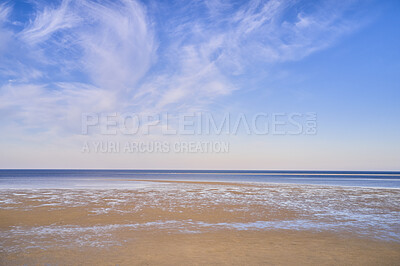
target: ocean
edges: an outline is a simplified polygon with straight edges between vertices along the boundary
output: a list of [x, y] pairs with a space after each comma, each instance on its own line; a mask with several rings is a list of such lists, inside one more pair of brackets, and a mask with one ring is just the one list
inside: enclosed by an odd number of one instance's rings
[[319, 185], [332, 186], [360, 187], [381, 188], [400, 188], [400, 172], [390, 171], [276, 171], [233, 171], [215, 170], [211, 171], [205, 170], [0, 170], [0, 189], [45, 188], [105, 188], [127, 188], [137, 184], [133, 184], [128, 180], [161, 180], [194, 181], [245, 182]]

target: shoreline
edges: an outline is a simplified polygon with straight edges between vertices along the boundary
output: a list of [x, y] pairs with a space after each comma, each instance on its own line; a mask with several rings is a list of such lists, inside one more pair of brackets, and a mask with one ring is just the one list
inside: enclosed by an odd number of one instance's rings
[[[199, 264], [217, 263], [222, 264], [269, 264], [354, 264], [359, 265], [394, 264], [400, 260], [400, 203], [399, 190], [359, 188], [313, 185], [290, 185], [280, 184], [166, 180], [120, 179], [129, 182], [139, 182], [140, 186], [123, 189], [88, 189], [84, 188], [66, 189], [45, 188], [34, 190], [28, 189], [0, 190], [0, 244], [2, 248], [0, 264], [15, 265], [36, 261], [40, 264], [50, 263], [79, 264], [79, 260], [70, 259], [68, 254], [77, 254], [83, 259], [101, 265], [118, 264], [159, 264], [168, 261], [172, 264], [181, 264], [189, 261]], [[287, 259], [287, 252], [300, 259]]]
[[[181, 183], [200, 184], [204, 184], [227, 185], [244, 185], [248, 186], [253, 185], [261, 185], [272, 186], [276, 185], [309, 186], [331, 187], [354, 188], [378, 189], [395, 189], [400, 190], [400, 188], [394, 187], [372, 187], [362, 186], [340, 185], [317, 184], [299, 183], [288, 183], [257, 181], [220, 181], [214, 180], [216, 181], [208, 180], [204, 181], [196, 180], [179, 180], [147, 179], [117, 179], [112, 178], [110, 179], [99, 179], [106, 181], [112, 180], [119, 181], [135, 181], [144, 182], [167, 183]], [[387, 179], [388, 181], [391, 179]]]
[[[161, 179], [153, 178], [155, 179], [132, 178], [123, 178], [109, 177], [111, 178], [99, 177], [73, 178], [60, 179], [51, 179], [47, 180], [42, 178], [37, 179], [34, 178], [22, 180], [28, 185], [17, 187], [0, 187], [0, 190], [13, 190], [36, 189], [71, 189], [75, 190], [84, 189], [106, 190], [111, 189], [121, 189], [119, 190], [131, 189], [126, 187], [103, 187], [95, 186], [91, 187], [91, 185], [95, 185], [99, 181], [110, 182], [110, 184], [116, 184], [113, 182], [132, 182], [155, 183], [173, 183], [177, 184], [182, 183], [192, 184], [223, 185], [250, 186], [295, 186], [302, 187], [302, 186], [334, 188], [341, 188], [366, 189], [389, 190], [400, 190], [400, 187], [382, 186], [349, 185], [338, 184], [300, 183], [265, 181], [258, 181], [250, 180], [252, 181], [234, 180], [210, 180], [178, 179]], [[66, 181], [65, 185], [71, 187], [63, 187], [62, 184], [54, 187], [39, 187], [44, 181], [50, 181], [55, 182]], [[89, 181], [94, 184], [85, 184], [88, 186], [74, 186], [80, 181]], [[394, 181], [390, 179], [381, 179], [378, 181]], [[32, 186], [38, 181], [37, 187]], [[132, 187], [132, 189], [137, 189], [137, 187]], [[14, 180], [11, 177], [9, 180]], [[13, 186], [11, 184], [6, 186]]]

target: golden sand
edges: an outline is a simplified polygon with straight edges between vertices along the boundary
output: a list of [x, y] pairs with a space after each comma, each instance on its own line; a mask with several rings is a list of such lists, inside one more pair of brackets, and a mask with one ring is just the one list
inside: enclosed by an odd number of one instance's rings
[[[195, 182], [161, 182], [158, 187], [134, 190], [102, 190], [96, 191], [74, 190], [9, 191], [2, 194], [6, 201], [0, 207], [0, 231], [2, 235], [0, 265], [45, 264], [70, 265], [202, 265], [207, 264], [230, 265], [266, 265], [398, 265], [400, 261], [400, 242], [380, 240], [373, 236], [361, 235], [350, 231], [283, 228], [239, 227], [261, 221], [265, 222], [296, 221], [316, 213], [284, 204], [292, 197], [305, 197], [306, 191], [300, 188], [267, 185]], [[400, 212], [381, 197], [382, 192], [393, 199], [398, 196], [398, 191], [354, 191], [341, 188], [320, 188], [311, 192], [304, 201], [317, 197], [315, 201], [308, 204], [314, 208], [326, 205], [331, 199], [331, 195], [341, 193], [341, 198], [336, 201], [345, 203], [354, 199], [361, 208], [379, 200], [383, 212]], [[282, 198], [282, 205], [278, 204], [278, 198]]]
[[39, 264], [76, 265], [201, 265], [207, 264], [230, 265], [323, 265], [398, 265], [400, 258], [400, 245], [396, 244], [355, 238], [343, 238], [330, 234], [305, 232], [287, 231], [222, 231], [197, 234], [171, 234], [160, 232], [126, 232], [118, 232], [125, 239], [130, 239], [121, 246], [114, 246], [107, 248], [80, 247], [64, 248], [53, 247], [45, 250], [33, 249], [26, 253], [3, 254], [1, 260], [3, 265]]

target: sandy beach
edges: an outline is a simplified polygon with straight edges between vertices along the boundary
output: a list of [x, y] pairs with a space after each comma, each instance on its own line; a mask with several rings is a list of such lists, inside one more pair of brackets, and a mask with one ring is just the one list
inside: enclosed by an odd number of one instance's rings
[[135, 189], [71, 189], [1, 190], [0, 219], [1, 251], [0, 261], [2, 265], [40, 264], [135, 265], [163, 264], [167, 265], [210, 264], [230, 265], [234, 264], [321, 265], [397, 265], [400, 261], [400, 240], [398, 234], [400, 228], [398, 223], [400, 190], [395, 189], [349, 188], [339, 187], [273, 184], [164, 181], [145, 181], [131, 180], [139, 186]]

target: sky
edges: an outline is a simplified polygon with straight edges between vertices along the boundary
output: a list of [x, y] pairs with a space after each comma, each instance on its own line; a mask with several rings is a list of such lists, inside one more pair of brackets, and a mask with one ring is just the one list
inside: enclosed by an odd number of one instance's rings
[[[400, 15], [400, 1], [286, 1], [280, 0], [258, 1], [92, 1], [88, 0], [26, 1], [0, 1], [0, 168], [51, 168], [176, 169], [339, 170], [400, 170]], [[201, 117], [213, 117], [215, 123], [222, 123], [227, 114], [231, 123], [224, 132], [207, 132], [204, 120], [195, 120]], [[226, 144], [230, 149], [223, 151], [185, 150], [180, 147], [190, 143], [205, 145]], [[141, 151], [123, 149], [141, 143], [148, 148]], [[149, 150], [156, 142], [171, 148], [167, 150]], [[130, 126], [140, 128], [137, 133], [127, 134], [124, 130]], [[192, 126], [201, 129], [193, 133], [184, 131]], [[120, 150], [113, 150], [111, 145], [118, 145]], [[134, 114], [141, 123], [135, 125]], [[176, 131], [166, 135], [166, 129]], [[103, 130], [114, 127], [114, 131]]]

